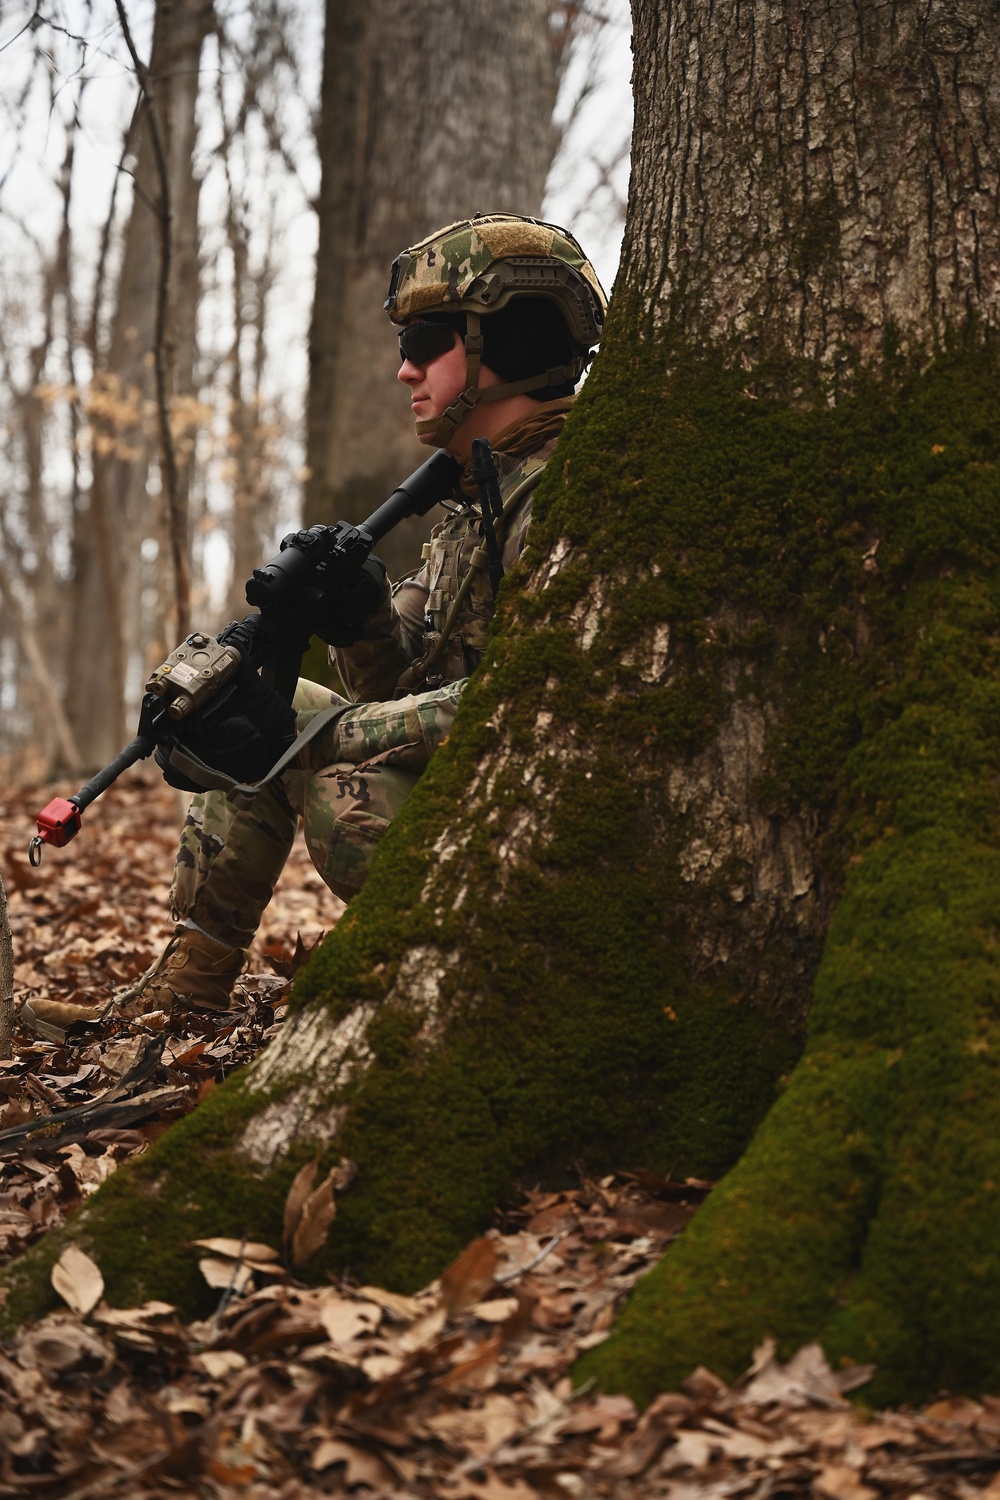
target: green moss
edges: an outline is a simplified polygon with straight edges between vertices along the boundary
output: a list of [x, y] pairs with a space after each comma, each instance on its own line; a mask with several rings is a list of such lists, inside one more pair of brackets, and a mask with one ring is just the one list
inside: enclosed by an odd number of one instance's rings
[[0, 1329], [8, 1331], [57, 1304], [49, 1282], [49, 1271], [66, 1243], [73, 1239], [89, 1252], [100, 1266], [111, 1305], [133, 1305], [154, 1296], [174, 1303], [191, 1316], [205, 1315], [214, 1306], [218, 1296], [208, 1289], [197, 1267], [198, 1253], [191, 1248], [191, 1241], [213, 1235], [245, 1236], [280, 1247], [284, 1200], [293, 1175], [311, 1154], [306, 1148], [294, 1152], [271, 1172], [253, 1172], [233, 1149], [241, 1131], [263, 1100], [276, 1097], [249, 1094], [236, 1074], [222, 1088], [215, 1090], [201, 1106], [166, 1132], [139, 1161], [120, 1168], [62, 1230], [47, 1237], [3, 1271], [2, 1282], [10, 1293], [1, 1313]]
[[637, 1290], [612, 1340], [584, 1360], [578, 1372], [646, 1399], [675, 1384], [699, 1361], [733, 1379], [762, 1337], [778, 1335], [783, 1355], [819, 1336], [832, 1360], [874, 1362], [880, 1371], [864, 1397], [876, 1403], [904, 1401], [940, 1388], [993, 1389], [1000, 1374], [1000, 1094], [998, 1090], [1000, 973], [995, 894], [1000, 885], [1000, 851], [936, 829], [872, 849], [852, 879], [834, 920], [817, 981], [815, 1020], [805, 1056], [741, 1162], [716, 1191], [681, 1242]]
[[[799, 412], [755, 410], [750, 426], [783, 458], [785, 497], [775, 504], [770, 463], [745, 448], [746, 494], [760, 489], [755, 519], [781, 541], [772, 563], [749, 546], [773, 606], [773, 702], [788, 706], [773, 735], [773, 763], [759, 790], [764, 800], [803, 802], [821, 813], [816, 839], [831, 895], [844, 888], [816, 977], [807, 1051], [749, 1148], [680, 1243], [636, 1292], [612, 1339], [584, 1359], [577, 1372], [645, 1400], [705, 1362], [730, 1379], [747, 1366], [754, 1345], [770, 1333], [784, 1354], [818, 1336], [833, 1360], [873, 1361], [879, 1372], [864, 1396], [875, 1403], [916, 1399], [938, 1389], [992, 1389], [1000, 1375], [1000, 1209], [1000, 1096], [997, 1089], [1000, 999], [995, 895], [1000, 877], [1000, 672], [1000, 520], [994, 464], [995, 359], [970, 338], [918, 375], [872, 387], [834, 409]], [[802, 473], [800, 437], [808, 440], [815, 476]], [[740, 592], [738, 565], [725, 576], [725, 592]]]

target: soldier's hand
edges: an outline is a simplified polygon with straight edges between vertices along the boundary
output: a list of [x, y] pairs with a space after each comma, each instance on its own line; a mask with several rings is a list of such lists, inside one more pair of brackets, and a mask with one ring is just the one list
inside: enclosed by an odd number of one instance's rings
[[168, 784], [193, 793], [205, 788], [191, 776], [170, 764], [170, 754], [176, 744], [192, 753], [209, 766], [243, 783], [255, 783], [265, 776], [295, 738], [295, 714], [290, 704], [261, 679], [245, 657], [230, 683], [172, 735], [158, 745], [153, 755]]
[[357, 641], [363, 633], [365, 623], [382, 602], [387, 592], [386, 567], [375, 554], [371, 554], [362, 567], [354, 587], [346, 594], [339, 592], [325, 595], [313, 615], [313, 632], [329, 645], [348, 646]]

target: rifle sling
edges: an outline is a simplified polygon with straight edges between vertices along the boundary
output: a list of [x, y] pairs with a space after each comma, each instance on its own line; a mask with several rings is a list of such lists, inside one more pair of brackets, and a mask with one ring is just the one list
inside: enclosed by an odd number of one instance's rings
[[288, 747], [263, 778], [254, 783], [243, 783], [225, 773], [210, 766], [189, 750], [175, 743], [169, 755], [170, 765], [192, 779], [201, 782], [205, 790], [221, 790], [241, 811], [250, 808], [259, 792], [292, 765], [302, 749], [316, 737], [320, 731], [336, 721], [357, 705], [345, 703], [334, 705], [316, 715]]

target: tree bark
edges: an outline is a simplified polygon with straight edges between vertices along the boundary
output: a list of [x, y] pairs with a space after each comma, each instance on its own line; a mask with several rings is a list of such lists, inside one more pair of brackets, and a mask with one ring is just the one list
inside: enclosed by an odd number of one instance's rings
[[[433, 1274], [520, 1180], [553, 1182], [579, 1164], [729, 1174], [581, 1372], [646, 1399], [702, 1362], [731, 1377], [766, 1333], [789, 1349], [819, 1337], [832, 1358], [875, 1362], [874, 1402], [993, 1387], [1000, 1378], [1000, 1112], [994, 1080], [1000, 964], [994, 896], [1000, 874], [1000, 634], [996, 316], [999, 20], [995, 10], [834, 0], [820, 8], [642, 0], [636, 10], [637, 141], [624, 260], [604, 346], [537, 498], [528, 550], [502, 591], [498, 625], [451, 734], [383, 844], [371, 881], [298, 982], [294, 1015], [266, 1054], [99, 1194], [74, 1224], [115, 1294], [195, 1299], [195, 1273], [175, 1247], [204, 1233], [279, 1234], [281, 1196], [303, 1159], [347, 1154], [359, 1164], [320, 1268], [411, 1286]], [[12, 1312], [39, 1304], [40, 1259], [13, 1272]]]
[[[159, 450], [152, 364], [160, 251], [157, 207], [159, 176], [147, 118], [140, 110], [135, 178], [137, 186], [128, 223], [107, 352], [102, 356], [95, 347], [95, 378], [88, 404], [93, 436], [93, 478], [87, 506], [77, 516], [74, 539], [73, 647], [68, 676], [67, 710], [86, 763], [91, 767], [111, 760], [125, 737], [124, 711], [126, 678], [130, 662], [140, 680], [145, 667], [145, 646], [157, 627], [142, 607], [142, 569], [137, 563], [143, 539], [161, 532], [156, 508], [164, 504], [162, 492], [152, 498], [146, 487]], [[158, 6], [150, 61], [170, 177], [172, 211], [169, 304], [171, 315], [164, 354], [174, 394], [183, 397], [192, 394], [198, 297], [197, 207], [198, 186], [193, 167], [200, 54], [213, 23], [212, 0], [162, 0]], [[187, 470], [183, 467], [177, 479], [181, 506], [186, 511]]]
[[797, 381], [809, 367], [831, 388], [882, 356], [887, 337], [899, 351], [927, 354], [970, 315], [993, 320], [1000, 283], [994, 238], [997, 162], [989, 140], [997, 86], [990, 73], [992, 14], [982, 3], [961, 10], [947, 0], [848, 6], [836, 0], [798, 8], [737, 2], [723, 14], [700, 1], [634, 0], [636, 51], [649, 65], [634, 72], [637, 111], [632, 164], [643, 193], [632, 195], [623, 271], [658, 324], [670, 323], [693, 342], [708, 341], [749, 366], [792, 365]]
[[[625, 277], [636, 290], [639, 325], [668, 349], [713, 348], [731, 372], [711, 393], [725, 425], [714, 460], [694, 436], [694, 466], [731, 537], [723, 585], [727, 614], [751, 584], [770, 643], [770, 683], [756, 651], [747, 659], [772, 725], [754, 799], [761, 812], [794, 787], [816, 819], [809, 842], [828, 931], [814, 981], [806, 1053], [750, 1147], [680, 1246], [642, 1286], [612, 1339], [579, 1372], [642, 1396], [677, 1380], [697, 1361], [733, 1377], [761, 1338], [774, 1333], [785, 1350], [819, 1337], [829, 1356], [874, 1363], [868, 1401], [915, 1399], [937, 1389], [991, 1390], [997, 1379], [996, 1106], [991, 1071], [998, 975], [988, 895], [997, 859], [995, 708], [996, 433], [992, 416], [1000, 251], [996, 205], [999, 25], [996, 8], [943, 3], [718, 9], [641, 0], [636, 6], [637, 102], [636, 180], [655, 189], [633, 194]], [[732, 644], [746, 644], [746, 618]]]
[[[401, 6], [397, 0], [328, 0], [319, 145], [322, 164], [316, 290], [311, 331], [305, 524], [364, 518], [427, 454], [416, 442], [405, 392], [393, 382], [399, 361], [395, 338], [382, 309], [391, 262], [400, 250], [440, 225], [497, 207], [538, 214], [557, 139], [552, 123], [560, 57], [549, 26], [550, 0], [507, 0], [486, 6], [467, 0], [445, 8], [429, 0]], [[424, 532], [420, 524], [401, 528], [379, 548], [393, 577], [414, 564]]]

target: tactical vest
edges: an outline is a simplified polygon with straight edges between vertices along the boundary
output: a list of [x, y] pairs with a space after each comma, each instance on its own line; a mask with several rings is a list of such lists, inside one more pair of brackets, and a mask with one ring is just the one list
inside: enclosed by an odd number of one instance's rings
[[[481, 660], [494, 610], [493, 592], [486, 567], [482, 565], [481, 511], [471, 502], [436, 526], [422, 549], [423, 573], [429, 589], [424, 623], [423, 654], [433, 651], [445, 631], [452, 605], [470, 568], [475, 568], [475, 575], [427, 681], [427, 687], [469, 676]], [[513, 566], [524, 547], [530, 514], [530, 494], [542, 476], [554, 439], [537, 453], [501, 466], [500, 491], [506, 517], [501, 555], [505, 571]]]

